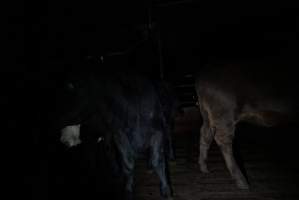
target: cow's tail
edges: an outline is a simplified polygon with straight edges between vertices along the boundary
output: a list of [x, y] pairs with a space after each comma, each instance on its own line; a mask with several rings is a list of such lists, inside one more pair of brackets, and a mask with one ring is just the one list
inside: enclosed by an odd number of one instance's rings
[[173, 131], [173, 128], [171, 127], [169, 127], [167, 131], [169, 132], [166, 135], [166, 141], [165, 141], [167, 149], [166, 155], [168, 160], [173, 161], [175, 160], [175, 155], [173, 145], [172, 139], [171, 135]]
[[158, 95], [159, 103], [158, 104], [160, 112], [159, 113], [162, 120], [161, 123], [162, 128], [164, 133], [163, 136], [164, 149], [166, 158], [168, 160], [174, 161], [175, 159], [175, 155], [173, 147], [172, 136], [172, 135], [174, 128], [174, 120], [171, 115], [167, 116], [166, 112], [170, 112], [171, 110], [169, 111], [166, 109], [165, 108], [162, 102], [163, 102], [163, 94], [161, 93], [166, 92], [167, 94], [167, 90], [163, 84], [164, 83], [159, 83], [161, 84], [154, 84], [156, 90]]
[[161, 123], [161, 127], [163, 131], [163, 143], [165, 155], [167, 160], [175, 160], [174, 151], [173, 152], [172, 136], [171, 138], [172, 132], [172, 125], [170, 121], [166, 119], [165, 113], [164, 113], [162, 109], [162, 106], [159, 102], [159, 106], [161, 109], [160, 115]]
[[167, 159], [173, 161], [175, 160], [175, 156], [173, 144], [172, 136], [174, 132], [174, 119], [170, 119], [170, 121], [167, 121], [167, 118], [166, 120], [164, 115], [164, 129], [166, 134], [165, 135], [165, 139], [166, 153]]

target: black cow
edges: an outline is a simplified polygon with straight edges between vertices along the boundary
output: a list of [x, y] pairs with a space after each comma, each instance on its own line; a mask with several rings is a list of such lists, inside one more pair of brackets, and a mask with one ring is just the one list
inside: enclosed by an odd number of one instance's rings
[[206, 163], [207, 153], [211, 143], [214, 138], [221, 150], [225, 160], [228, 170], [239, 188], [246, 189], [249, 187], [247, 181], [241, 171], [235, 160], [233, 153], [232, 146], [236, 124], [241, 121], [253, 122], [260, 125], [267, 126], [272, 126], [284, 122], [295, 122], [298, 109], [298, 85], [289, 70], [283, 65], [269, 65], [253, 62], [245, 64], [218, 64], [208, 65], [203, 68], [198, 75], [195, 85], [201, 114], [203, 119], [203, 124], [201, 128], [199, 163], [202, 172], [207, 173], [208, 171]]
[[[77, 81], [70, 82], [66, 85], [69, 90], [71, 99], [69, 103], [69, 107], [66, 112], [67, 114], [62, 117], [62, 127], [61, 141], [68, 146], [74, 146], [81, 143], [80, 134], [80, 126], [93, 120], [98, 130], [99, 135], [87, 136], [95, 140], [104, 138], [104, 143], [112, 149], [109, 154], [110, 158], [120, 164], [121, 171], [125, 177], [125, 190], [127, 199], [132, 199], [133, 183], [133, 175], [136, 159], [139, 154], [149, 151], [149, 159], [152, 167], [159, 177], [161, 185], [160, 186], [161, 195], [170, 200], [172, 195], [168, 174], [168, 162], [171, 152], [171, 139], [169, 130], [170, 116], [166, 114], [169, 110], [164, 108], [161, 93], [161, 87], [163, 84], [158, 81], [147, 78], [131, 71], [123, 71], [119, 70], [108, 70], [105, 72], [89, 73], [83, 78], [83, 73], [78, 77]], [[114, 159], [120, 158], [119, 163]]]

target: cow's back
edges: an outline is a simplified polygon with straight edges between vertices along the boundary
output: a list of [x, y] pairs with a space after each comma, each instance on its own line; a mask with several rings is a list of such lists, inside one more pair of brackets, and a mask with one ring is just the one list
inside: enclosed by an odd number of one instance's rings
[[91, 86], [93, 89], [92, 95], [94, 95], [92, 105], [96, 105], [98, 115], [99, 115], [104, 125], [104, 130], [108, 130], [113, 134], [117, 133], [120, 134], [126, 134], [134, 148], [138, 151], [148, 146], [147, 142], [151, 136], [153, 128], [161, 128], [163, 120], [162, 109], [161, 103], [159, 99], [158, 92], [151, 80], [141, 75], [130, 72], [116, 72], [110, 76], [107, 74], [93, 77]]
[[241, 64], [215, 64], [205, 66], [200, 72], [197, 77], [196, 84], [196, 88], [200, 103], [206, 107], [209, 103], [211, 107], [218, 107], [218, 109], [214, 109], [215, 112], [225, 112], [229, 111], [233, 113], [234, 120], [237, 122], [241, 120], [245, 120], [254, 122], [265, 125], [270, 126], [276, 123], [281, 119], [282, 120], [294, 118], [298, 110], [297, 102], [298, 98], [297, 92], [299, 91], [296, 82], [296, 78], [291, 70], [285, 71], [284, 66], [264, 64], [260, 63], [246, 63]]

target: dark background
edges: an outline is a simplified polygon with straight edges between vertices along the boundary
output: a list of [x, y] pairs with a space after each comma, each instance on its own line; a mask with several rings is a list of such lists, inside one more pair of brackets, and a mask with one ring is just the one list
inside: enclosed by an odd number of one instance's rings
[[[80, 2], [62, 1], [41, 2], [35, 1], [24, 3], [20, 1], [12, 1], [7, 9], [8, 33], [8, 45], [4, 47], [9, 54], [8, 59], [10, 65], [4, 65], [2, 69], [11, 76], [4, 76], [2, 80], [9, 79], [12, 87], [22, 92], [26, 89], [39, 89], [46, 94], [46, 90], [52, 90], [64, 77], [65, 73], [80, 66], [79, 61], [90, 55], [95, 56], [107, 55], [116, 52], [122, 52], [131, 48], [132, 50], [122, 56], [106, 56], [107, 61], [116, 62], [120, 68], [133, 67], [143, 69], [153, 74], [159, 74], [158, 40], [160, 37], [165, 79], [179, 79], [185, 74], [192, 73], [198, 69], [205, 63], [217, 60], [244, 60], [265, 59], [273, 62], [280, 61], [292, 67], [298, 65], [298, 6], [291, 2], [249, 1], [236, 2], [200, 1], [157, 1], [91, 1], [84, 3]], [[155, 25], [150, 39], [133, 48], [136, 44], [146, 37], [142, 33], [149, 22], [149, 13], [151, 13], [152, 21]], [[38, 98], [42, 95], [38, 92]], [[34, 90], [30, 92], [37, 94]], [[129, 63], [127, 67], [125, 63]]]
[[[4, 50], [9, 54], [5, 57], [9, 62], [2, 66], [2, 78], [4, 111], [9, 133], [16, 143], [14, 147], [10, 149], [14, 156], [9, 156], [15, 168], [22, 167], [14, 172], [25, 174], [25, 182], [27, 186], [41, 187], [39, 195], [46, 195], [47, 187], [43, 187], [36, 183], [32, 177], [38, 177], [38, 174], [46, 174], [42, 170], [47, 171], [47, 163], [50, 159], [45, 152], [49, 152], [49, 145], [47, 127], [55, 114], [56, 90], [64, 79], [67, 72], [75, 69], [79, 70], [84, 69], [78, 63], [90, 55], [97, 56], [127, 50], [146, 37], [141, 32], [149, 21], [148, 14], [151, 6], [152, 21], [157, 24], [151, 39], [143, 43], [124, 56], [108, 56], [107, 60], [118, 64], [120, 68], [127, 67], [143, 68], [149, 73], [159, 76], [158, 35], [161, 40], [161, 46], [164, 68], [165, 78], [173, 81], [180, 80], [184, 74], [193, 73], [205, 63], [217, 60], [268, 60], [286, 63], [293, 68], [298, 66], [299, 42], [298, 38], [299, 20], [298, 7], [287, 2], [245, 1], [234, 2], [222, 1], [187, 1], [183, 2], [155, 0], [156, 1], [96, 1], [90, 2], [60, 1], [33, 1], [27, 2], [13, 1], [8, 4], [6, 17], [8, 24], [7, 45]], [[59, 168], [59, 163], [55, 163], [53, 168]], [[45, 185], [47, 176], [41, 179]], [[31, 190], [24, 189], [27, 194]], [[286, 70], [284, 65], [280, 70]]]
[[[13, 56], [10, 60], [22, 66], [27, 59], [27, 67], [8, 67], [9, 71], [16, 70], [21, 77], [17, 79], [39, 80], [42, 85], [52, 84], [58, 76], [69, 69], [80, 59], [88, 55], [98, 56], [113, 52], [125, 50], [137, 43], [143, 38], [140, 29], [148, 23], [148, 8], [151, 7], [152, 21], [156, 23], [161, 38], [163, 59], [166, 74], [177, 72], [176, 74], [185, 73], [199, 67], [200, 62], [205, 62], [209, 59], [256, 59], [267, 57], [271, 59], [282, 59], [291, 63], [297, 62], [298, 46], [298, 7], [288, 2], [248, 1], [237, 2], [199, 1], [184, 1], [180, 3], [173, 1], [157, 1], [94, 1], [83, 3], [67, 1], [59, 2], [35, 2], [23, 4], [13, 1], [10, 6], [8, 19], [9, 25], [8, 50]], [[157, 51], [157, 44], [153, 42], [149, 41], [139, 46], [138, 53], [133, 52], [136, 59], [140, 61], [139, 66], [144, 66], [152, 59], [148, 54]], [[148, 68], [157, 68], [157, 62], [153, 65]]]

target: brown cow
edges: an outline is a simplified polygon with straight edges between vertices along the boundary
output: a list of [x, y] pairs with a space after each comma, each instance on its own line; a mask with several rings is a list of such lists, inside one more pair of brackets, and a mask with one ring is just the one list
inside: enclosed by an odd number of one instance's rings
[[242, 189], [246, 189], [249, 187], [246, 179], [242, 173], [234, 158], [232, 146], [236, 124], [241, 121], [253, 122], [263, 126], [273, 126], [288, 120], [292, 121], [296, 115], [298, 108], [296, 103], [298, 88], [295, 77], [291, 77], [289, 72], [282, 68], [278, 68], [272, 65], [265, 65], [253, 63], [245, 64], [220, 64], [208, 65], [204, 67], [196, 78], [195, 86], [198, 97], [198, 103], [203, 120], [203, 124], [201, 128], [199, 163], [202, 172], [207, 173], [208, 171], [206, 163], [207, 155], [210, 144], [214, 138], [220, 148], [225, 160], [228, 169], [232, 177], [236, 182], [237, 186]]

